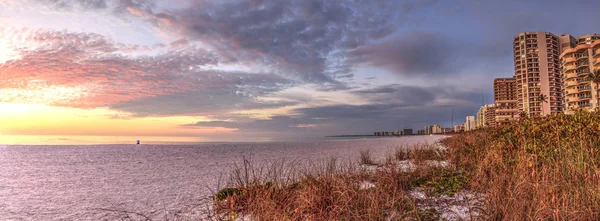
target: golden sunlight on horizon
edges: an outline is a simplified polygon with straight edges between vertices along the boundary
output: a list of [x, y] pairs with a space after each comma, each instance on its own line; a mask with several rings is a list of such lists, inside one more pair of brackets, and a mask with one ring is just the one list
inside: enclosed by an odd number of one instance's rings
[[[124, 114], [106, 108], [82, 109], [50, 106], [41, 104], [24, 104], [0, 103], [0, 143], [18, 143], [23, 140], [15, 138], [19, 136], [92, 136], [119, 137], [123, 136], [172, 137], [169, 141], [178, 142], [199, 142], [198, 137], [214, 134], [220, 134], [235, 131], [235, 129], [217, 128], [195, 128], [179, 126], [207, 120], [202, 117], [174, 116], [166, 117], [126, 118], [117, 118]], [[58, 143], [69, 142], [66, 139]]]

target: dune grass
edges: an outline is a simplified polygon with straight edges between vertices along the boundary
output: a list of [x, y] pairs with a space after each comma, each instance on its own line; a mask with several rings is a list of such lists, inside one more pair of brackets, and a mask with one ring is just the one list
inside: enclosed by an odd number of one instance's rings
[[450, 161], [470, 175], [470, 187], [486, 196], [480, 219], [486, 220], [600, 220], [600, 113], [580, 111], [571, 115], [558, 114], [545, 117], [521, 118], [518, 122], [495, 129], [487, 129], [456, 135], [442, 142], [448, 147]]
[[[247, 215], [254, 220], [385, 220], [389, 219], [400, 220], [439, 220], [440, 213], [434, 209], [419, 208], [415, 200], [408, 195], [408, 191], [417, 187], [427, 188], [431, 193], [435, 192], [446, 193], [458, 190], [444, 184], [453, 182], [439, 182], [446, 177], [453, 177], [456, 173], [455, 168], [426, 167], [422, 162], [415, 165], [423, 165], [423, 169], [407, 172], [397, 167], [399, 162], [386, 160], [386, 163], [378, 163], [368, 151], [362, 151], [357, 164], [349, 163], [341, 163], [334, 159], [322, 163], [299, 167], [291, 167], [284, 162], [255, 166], [246, 160], [232, 172], [230, 184], [233, 188], [225, 188], [218, 192], [215, 207], [224, 220], [237, 218], [241, 215]], [[432, 145], [421, 145], [422, 147], [411, 151], [399, 150], [411, 157], [406, 159], [416, 159], [420, 161], [440, 159], [439, 152], [424, 150], [436, 148]], [[368, 167], [378, 168], [373, 170]]]

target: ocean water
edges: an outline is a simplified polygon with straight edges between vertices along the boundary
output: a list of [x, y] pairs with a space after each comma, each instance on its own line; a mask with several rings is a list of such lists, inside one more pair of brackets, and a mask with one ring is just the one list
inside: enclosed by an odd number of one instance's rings
[[357, 161], [361, 150], [368, 150], [376, 157], [381, 157], [394, 151], [399, 146], [420, 143], [434, 143], [442, 136], [413, 136], [407, 137], [348, 139], [313, 141], [254, 143], [236, 143], [181, 145], [89, 145], [63, 146], [0, 146], [0, 220], [114, 220], [123, 218], [128, 215], [135, 220], [143, 217], [128, 212], [136, 212], [157, 220], [165, 218], [190, 217], [202, 212], [202, 202], [208, 198], [214, 189], [225, 184], [235, 164], [242, 164], [244, 157], [255, 164], [265, 163], [286, 159], [296, 162], [321, 161], [332, 158]]

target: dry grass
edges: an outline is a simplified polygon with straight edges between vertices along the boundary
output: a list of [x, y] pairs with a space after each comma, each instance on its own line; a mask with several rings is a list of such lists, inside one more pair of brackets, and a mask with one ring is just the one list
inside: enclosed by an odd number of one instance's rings
[[[230, 214], [222, 219], [234, 219], [240, 214], [249, 215], [254, 220], [387, 220], [392, 218], [396, 220], [438, 220], [440, 213], [433, 210], [424, 210], [417, 207], [415, 200], [407, 195], [407, 191], [415, 187], [429, 188], [433, 192], [438, 191], [451, 192], [457, 190], [452, 188], [442, 189], [448, 186], [439, 182], [446, 177], [455, 177], [456, 169], [431, 168], [410, 172], [404, 172], [396, 167], [395, 163], [375, 166], [378, 170], [372, 171], [367, 171], [360, 165], [377, 165], [368, 151], [363, 151], [359, 157], [359, 165], [350, 163], [341, 163], [334, 159], [324, 162], [300, 167], [296, 164], [292, 167], [283, 162], [266, 165], [255, 166], [246, 161], [233, 172], [230, 185], [234, 188], [224, 189], [217, 194], [216, 208], [220, 214]], [[440, 159], [439, 151], [426, 151], [427, 146], [423, 145], [414, 152], [408, 152], [409, 156], [423, 160]]]
[[369, 150], [364, 150], [360, 152], [360, 163], [366, 165], [377, 165], [377, 164], [373, 158]]
[[451, 162], [463, 169], [470, 175], [470, 186], [487, 196], [481, 218], [487, 220], [600, 220], [600, 117], [598, 113], [579, 112], [572, 115], [559, 114], [541, 118], [528, 118], [502, 128], [481, 130], [454, 136], [445, 140]]
[[409, 160], [413, 160], [419, 162], [429, 160], [446, 160], [446, 154], [444, 150], [439, 149], [432, 145], [426, 144], [418, 144], [412, 147], [404, 147], [397, 148], [394, 154], [396, 160], [398, 161]]

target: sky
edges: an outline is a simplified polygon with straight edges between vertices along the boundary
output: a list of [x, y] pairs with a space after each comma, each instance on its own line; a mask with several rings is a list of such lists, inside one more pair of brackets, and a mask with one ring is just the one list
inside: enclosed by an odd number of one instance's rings
[[493, 78], [513, 76], [512, 37], [523, 31], [544, 31], [577, 36], [600, 32], [600, 1], [589, 0], [565, 2], [556, 0], [503, 1], [477, 0], [382, 0], [378, 1], [358, 0], [338, 1], [316, 0], [154, 0], [0, 0], [0, 144], [63, 144], [130, 143], [140, 140], [155, 143], [294, 140], [346, 134], [371, 134], [375, 131], [391, 131], [405, 128], [422, 129], [425, 125], [438, 124], [450, 128], [454, 109], [453, 124], [463, 123], [466, 116], [475, 115], [482, 103], [493, 103]]

